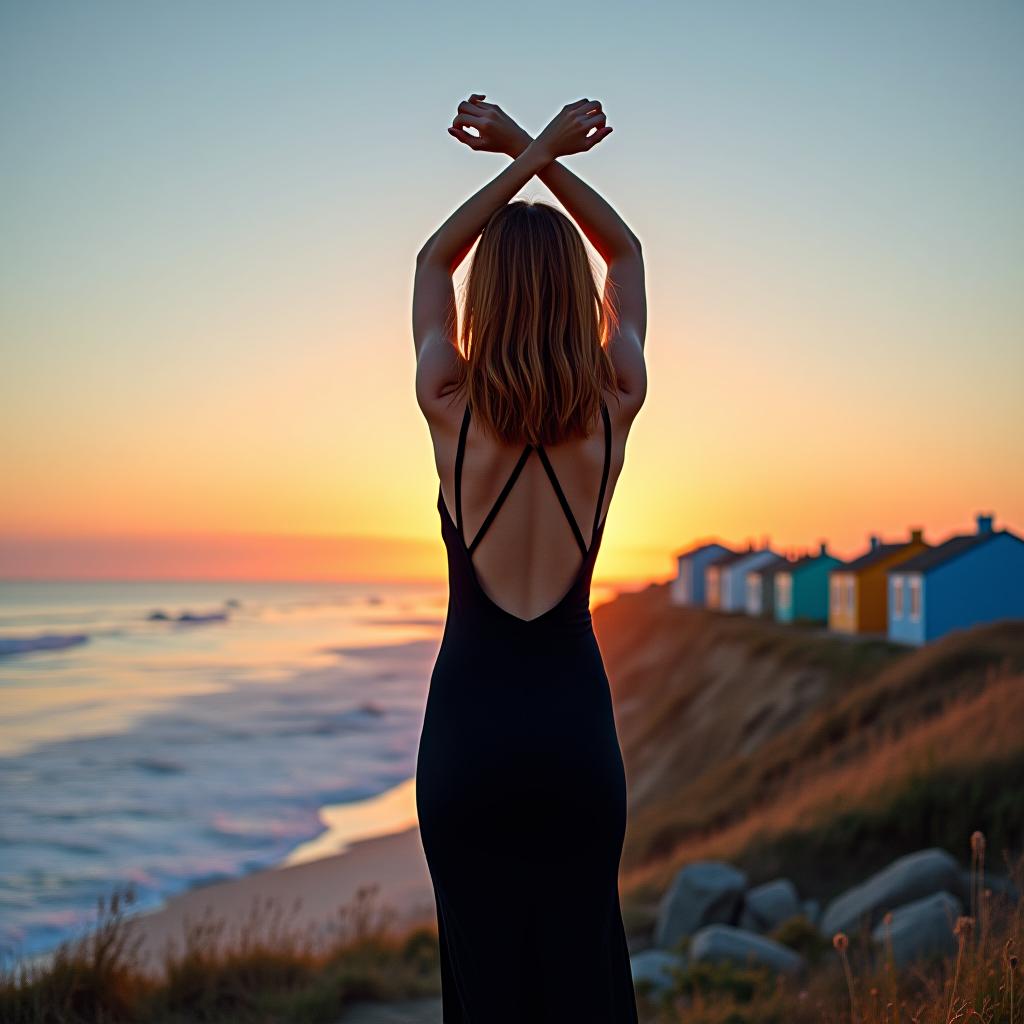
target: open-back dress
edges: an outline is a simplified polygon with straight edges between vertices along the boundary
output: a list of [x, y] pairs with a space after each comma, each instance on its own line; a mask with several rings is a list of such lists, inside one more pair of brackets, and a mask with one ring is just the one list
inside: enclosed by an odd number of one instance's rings
[[[444, 1024], [636, 1024], [637, 1014], [617, 883], [626, 819], [626, 784], [607, 675], [592, 626], [589, 604], [592, 575], [607, 516], [600, 518], [611, 464], [612, 431], [608, 410], [602, 401], [605, 449], [604, 467], [588, 545], [543, 446], [527, 445], [474, 538], [466, 542], [462, 513], [462, 472], [470, 414], [468, 405], [461, 425], [454, 474], [454, 521], [439, 489], [438, 508], [448, 558], [449, 598], [443, 637], [431, 678], [417, 755], [416, 798], [422, 844], [435, 891], [440, 946]], [[579, 571], [562, 599], [537, 617], [526, 620], [502, 608], [484, 592], [473, 564], [474, 551], [498, 515], [532, 453], [537, 452], [581, 553]]]

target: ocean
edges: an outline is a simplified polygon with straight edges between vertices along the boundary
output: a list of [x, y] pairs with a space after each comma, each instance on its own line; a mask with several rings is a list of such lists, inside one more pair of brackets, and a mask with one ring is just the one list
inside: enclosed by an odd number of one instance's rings
[[190, 886], [341, 849], [344, 837], [330, 836], [348, 808], [376, 807], [376, 817], [408, 813], [418, 738], [432, 665], [443, 629], [447, 590], [444, 584], [176, 582], [0, 582], [0, 958], [6, 961], [44, 952], [95, 924], [98, 899], [132, 885], [138, 910], [150, 909]]

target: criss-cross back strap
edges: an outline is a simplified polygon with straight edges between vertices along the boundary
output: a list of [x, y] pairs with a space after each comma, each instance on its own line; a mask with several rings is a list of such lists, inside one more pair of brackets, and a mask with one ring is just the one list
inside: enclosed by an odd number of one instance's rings
[[492, 506], [487, 516], [481, 525], [468, 549], [471, 556], [494, 520], [511, 491], [523, 468], [532, 450], [532, 446], [528, 444], [524, 449], [498, 497]]
[[[580, 528], [543, 446], [538, 446], [537, 450], [579, 547], [585, 557], [590, 551]], [[597, 531], [609, 474], [611, 453], [611, 423], [606, 405], [602, 399], [601, 410], [604, 422], [605, 444], [605, 453], [602, 477], [593, 523], [591, 542], [593, 544]]]
[[[523, 469], [534, 446], [527, 444], [506, 482], [468, 548], [469, 554], [473, 553], [499, 512]], [[542, 445], [537, 445], [536, 449], [580, 549], [585, 557], [588, 553], [588, 547], [551, 463]], [[461, 538], [465, 542], [462, 514], [461, 489], [462, 470], [471, 409], [467, 403], [460, 432], [455, 465], [455, 491], [456, 525]], [[611, 455], [611, 424], [606, 404], [601, 400], [601, 411], [604, 422], [605, 444], [604, 465], [592, 530], [591, 543], [593, 543], [598, 527], [609, 475]]]
[[546, 453], [542, 446], [538, 446], [537, 450], [547, 474], [552, 484], [560, 504], [572, 530], [578, 545], [585, 556], [587, 552], [587, 546], [574, 515]]
[[[467, 402], [461, 427], [456, 455], [454, 479], [455, 491], [456, 527], [465, 545], [466, 543], [462, 512], [462, 473], [467, 435], [471, 414], [470, 406]], [[532, 445], [527, 445], [499, 495], [471, 543], [467, 544], [468, 552], [472, 554], [495, 518], [519, 476], [532, 449]]]

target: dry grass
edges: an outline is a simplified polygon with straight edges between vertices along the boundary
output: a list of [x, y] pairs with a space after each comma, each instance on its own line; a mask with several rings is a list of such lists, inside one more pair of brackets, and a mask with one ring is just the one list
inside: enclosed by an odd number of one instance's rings
[[396, 935], [391, 908], [377, 906], [377, 887], [365, 887], [350, 905], [340, 907], [333, 941], [288, 926], [288, 915], [270, 900], [257, 907], [234, 941], [224, 942], [226, 922], [209, 916], [186, 927], [180, 947], [169, 949], [159, 973], [143, 969], [138, 959], [139, 940], [131, 941], [127, 912], [133, 901], [131, 889], [99, 904], [98, 924], [85, 936], [62, 944], [46, 964], [13, 966], [0, 976], [0, 1020], [8, 1024], [182, 1024], [201, 1021], [264, 1024], [313, 1024], [336, 1021], [345, 1007], [356, 1000], [390, 1000], [437, 994], [440, 985], [436, 931], [420, 928]]
[[922, 721], [902, 732], [896, 729], [875, 736], [855, 759], [843, 760], [824, 770], [794, 770], [789, 784], [771, 802], [752, 811], [742, 819], [713, 832], [681, 840], [666, 859], [645, 864], [624, 875], [623, 886], [626, 890], [642, 887], [664, 888], [678, 867], [690, 861], [712, 857], [743, 861], [744, 851], [786, 834], [810, 833], [827, 827], [840, 810], [844, 816], [878, 810], [941, 766], [942, 772], [968, 776], [985, 763], [998, 763], [1019, 755], [1024, 745], [1020, 723], [1024, 721], [1024, 676], [992, 677], [981, 692], [954, 699], [939, 716]]

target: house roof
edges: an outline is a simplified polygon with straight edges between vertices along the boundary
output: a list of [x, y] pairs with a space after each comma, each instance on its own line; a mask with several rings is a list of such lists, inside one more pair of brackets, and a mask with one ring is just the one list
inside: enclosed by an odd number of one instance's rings
[[698, 541], [689, 547], [681, 550], [675, 553], [676, 559], [691, 557], [703, 551], [718, 547], [723, 548], [723, 554], [732, 550], [728, 546], [718, 541]]
[[857, 573], [886, 560], [893, 555], [904, 549], [908, 546], [908, 542], [901, 542], [897, 543], [880, 544], [874, 549], [847, 563], [835, 566], [832, 571]]
[[959, 556], [983, 545], [998, 536], [1005, 535], [1021, 542], [1019, 537], [1007, 530], [992, 530], [965, 535], [954, 535], [942, 543], [923, 552], [894, 567], [891, 571], [904, 572], [927, 572], [942, 565]]
[[746, 549], [738, 551], [729, 551], [715, 559], [706, 566], [706, 568], [724, 568], [735, 562], [757, 552], [753, 550]]
[[[788, 567], [791, 571], [809, 567], [811, 565], [819, 562], [823, 559], [829, 562], [834, 562], [833, 569], [838, 570], [844, 569], [849, 566], [829, 553], [824, 553], [819, 552], [812, 554], [804, 555], [789, 563]], [[895, 548], [901, 545], [894, 545]]]
[[750, 570], [748, 575], [754, 574], [764, 577], [773, 575], [777, 572], [795, 564], [783, 556], [777, 554], [773, 560]]

